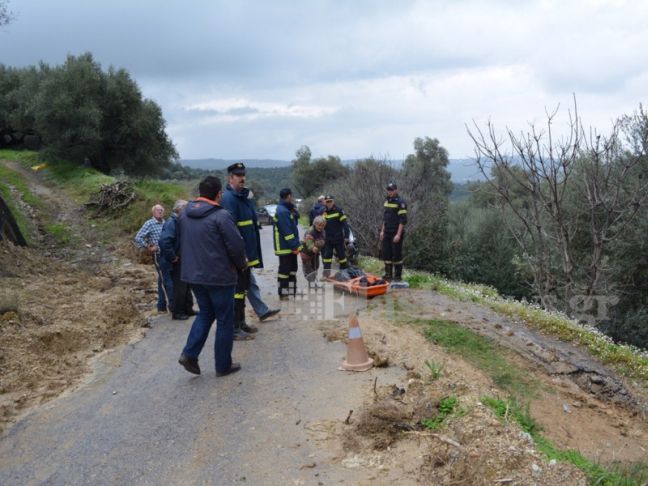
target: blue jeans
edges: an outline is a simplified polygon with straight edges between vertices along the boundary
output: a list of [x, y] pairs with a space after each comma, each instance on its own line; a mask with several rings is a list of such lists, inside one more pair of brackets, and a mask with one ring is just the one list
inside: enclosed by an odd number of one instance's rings
[[252, 270], [250, 273], [250, 282], [248, 290], [247, 297], [254, 310], [256, 314], [260, 317], [268, 312], [269, 310], [268, 306], [264, 303], [261, 297], [261, 292], [253, 272]]
[[212, 324], [216, 319], [217, 323], [214, 348], [216, 372], [229, 371], [232, 363], [231, 354], [233, 346], [234, 328], [234, 300], [235, 286], [217, 286], [191, 285], [199, 307], [199, 312], [193, 323], [184, 348], [182, 354], [190, 358], [197, 359], [207, 339]]

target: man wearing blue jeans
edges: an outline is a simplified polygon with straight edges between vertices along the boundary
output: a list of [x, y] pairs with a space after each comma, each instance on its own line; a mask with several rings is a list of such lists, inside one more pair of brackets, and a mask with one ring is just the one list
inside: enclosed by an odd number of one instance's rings
[[217, 325], [214, 348], [216, 376], [224, 376], [240, 370], [241, 364], [232, 362], [231, 356], [234, 334], [234, 292], [240, 273], [245, 271], [248, 265], [244, 242], [230, 213], [220, 206], [222, 195], [222, 184], [216, 176], [207, 176], [199, 184], [200, 197], [188, 203], [187, 207], [178, 221], [180, 240], [180, 257], [183, 263], [181, 274], [182, 281], [191, 284], [199, 306], [199, 313], [194, 321], [180, 358], [179, 363], [188, 371], [195, 374], [201, 374], [198, 358], [208, 336], [212, 324], [216, 319]]

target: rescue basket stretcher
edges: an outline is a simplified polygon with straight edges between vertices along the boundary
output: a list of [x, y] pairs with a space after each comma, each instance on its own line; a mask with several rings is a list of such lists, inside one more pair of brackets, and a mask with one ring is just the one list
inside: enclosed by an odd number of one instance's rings
[[339, 281], [332, 277], [327, 277], [327, 282], [332, 283], [335, 289], [347, 293], [370, 299], [377, 296], [386, 294], [390, 284], [387, 282], [374, 285], [363, 286], [360, 282], [364, 277], [371, 283], [380, 280], [380, 277], [371, 274], [367, 274], [363, 277], [358, 277], [345, 281]]

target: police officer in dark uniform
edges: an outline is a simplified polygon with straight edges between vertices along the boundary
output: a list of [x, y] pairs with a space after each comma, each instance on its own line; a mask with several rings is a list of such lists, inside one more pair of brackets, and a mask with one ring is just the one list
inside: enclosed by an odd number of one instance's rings
[[322, 215], [326, 221], [326, 230], [325, 245], [322, 252], [323, 272], [324, 278], [329, 277], [333, 259], [333, 253], [335, 252], [340, 268], [343, 269], [348, 267], [345, 246], [348, 241], [350, 232], [346, 216], [341, 208], [336, 205], [333, 195], [325, 195], [325, 202], [326, 208]]
[[238, 282], [235, 293], [234, 314], [234, 340], [247, 340], [254, 339], [254, 334], [258, 330], [255, 326], [247, 324], [245, 318], [245, 301], [251, 278], [251, 268], [263, 268], [259, 228], [258, 225], [255, 204], [245, 183], [246, 169], [243, 163], [239, 162], [231, 165], [227, 168], [229, 180], [221, 200], [221, 205], [231, 213], [245, 243], [245, 250], [248, 263], [247, 269], [238, 272]]
[[[384, 214], [383, 223], [380, 234], [380, 239], [382, 243], [382, 256], [385, 266], [385, 272], [384, 279], [400, 281], [402, 278], [402, 269], [403, 265], [402, 248], [404, 237], [404, 228], [407, 221], [407, 204], [399, 197], [396, 183], [389, 183], [386, 188], [387, 192], [387, 198], [384, 204]], [[393, 269], [395, 273], [391, 273]]]

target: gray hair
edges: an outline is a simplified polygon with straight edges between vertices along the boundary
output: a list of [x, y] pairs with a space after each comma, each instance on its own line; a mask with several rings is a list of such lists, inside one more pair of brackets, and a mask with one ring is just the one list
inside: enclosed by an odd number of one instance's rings
[[321, 202], [325, 200], [325, 196], [324, 195], [320, 195], [317, 200], [319, 201], [317, 202]]
[[324, 217], [322, 216], [318, 216], [314, 218], [313, 222], [313, 226], [320, 224], [322, 224], [326, 225], [326, 221]]
[[178, 213], [179, 213], [186, 207], [187, 203], [187, 201], [185, 200], [176, 200], [173, 207], [173, 212]]

